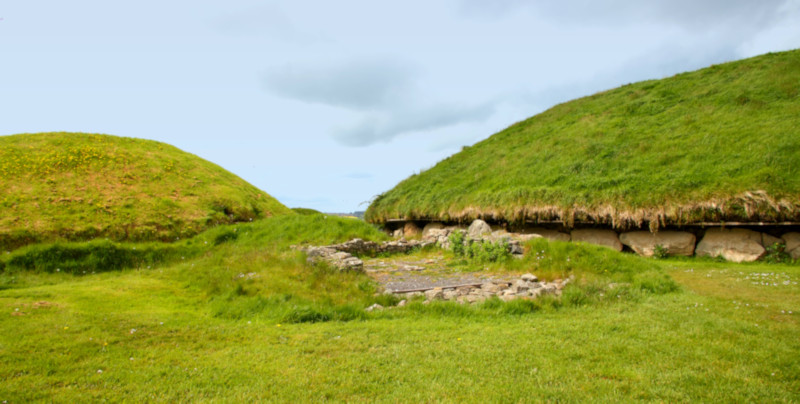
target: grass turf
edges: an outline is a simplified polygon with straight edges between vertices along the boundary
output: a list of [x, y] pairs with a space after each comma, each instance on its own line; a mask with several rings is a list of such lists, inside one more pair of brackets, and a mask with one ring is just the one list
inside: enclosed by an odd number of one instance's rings
[[390, 219], [470, 220], [478, 217], [508, 221], [542, 221], [559, 220], [569, 225], [581, 221], [607, 223], [619, 228], [714, 221], [800, 221], [800, 53], [800, 49], [722, 64], [660, 80], [639, 82], [562, 104], [508, 128], [438, 163], [432, 168], [408, 178], [373, 201], [366, 213], [366, 220], [380, 223]]
[[[516, 401], [797, 401], [800, 397], [800, 369], [794, 359], [800, 347], [797, 337], [800, 306], [800, 267], [793, 265], [736, 264], [684, 259], [657, 260], [622, 254], [595, 246], [535, 240], [526, 245], [529, 257], [506, 264], [510, 271], [531, 271], [548, 278], [575, 275], [577, 280], [559, 300], [501, 302], [493, 299], [480, 305], [411, 302], [407, 307], [368, 313], [362, 309], [375, 302], [389, 304], [364, 275], [309, 267], [291, 244], [325, 244], [357, 237], [382, 241], [386, 236], [361, 221], [333, 217], [293, 215], [216, 228], [175, 245], [199, 250], [193, 257], [171, 257], [149, 268], [125, 269], [85, 275], [7, 267], [0, 277], [0, 400], [16, 401], [318, 401], [434, 401], [457, 402]], [[681, 292], [648, 287], [674, 285], [668, 274], [685, 286]], [[94, 243], [72, 243], [72, 248], [93, 247]], [[600, 288], [609, 282], [619, 283], [617, 289]], [[35, 247], [10, 253], [26, 255]]]
[[40, 133], [5, 136], [0, 137], [0, 214], [0, 249], [6, 250], [35, 242], [59, 240], [82, 240], [105, 237], [115, 240], [172, 240], [193, 235], [211, 226], [291, 213], [289, 209], [267, 194], [220, 167], [169, 145], [154, 141], [95, 134], [69, 133]]

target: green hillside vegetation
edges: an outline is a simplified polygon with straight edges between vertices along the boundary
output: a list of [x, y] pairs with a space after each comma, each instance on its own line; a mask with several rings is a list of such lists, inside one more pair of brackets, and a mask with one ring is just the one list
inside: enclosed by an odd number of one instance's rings
[[603, 223], [619, 228], [724, 221], [800, 221], [800, 49], [728, 63], [660, 80], [640, 82], [561, 104], [508, 128], [438, 163], [435, 167], [404, 180], [393, 189], [377, 197], [367, 211], [366, 220], [379, 223], [392, 219], [425, 219], [465, 221], [477, 218], [507, 221], [561, 221], [570, 226], [577, 222]]
[[[533, 271], [545, 279], [575, 275], [562, 296], [504, 302], [496, 298], [474, 305], [413, 300], [405, 306], [370, 312], [363, 310], [371, 304], [394, 305], [399, 298], [381, 294], [367, 274], [339, 272], [324, 266], [310, 266], [293, 245], [324, 245], [356, 238], [383, 242], [388, 237], [366, 222], [323, 215], [282, 215], [248, 223], [222, 225], [174, 243], [119, 243], [101, 240], [29, 246], [0, 256], [0, 329], [14, 331], [0, 333], [0, 398], [9, 402], [174, 401], [348, 401], [409, 402], [631, 401], [702, 402], [757, 401], [795, 402], [800, 398], [800, 369], [795, 358], [800, 345], [797, 335], [800, 306], [797, 265], [717, 263], [712, 260], [658, 260], [621, 254], [603, 247], [538, 239], [526, 243], [527, 257], [507, 264], [509, 271]], [[422, 250], [408, 259], [448, 258], [448, 252]]]
[[193, 235], [211, 226], [228, 223], [247, 221], [292, 212], [272, 197], [218, 166], [167, 144], [154, 141], [97, 134], [69, 133], [41, 133], [0, 136], [0, 239], [0, 248], [9, 249], [39, 241], [58, 240], [83, 240], [100, 237], [116, 240], [172, 240]]

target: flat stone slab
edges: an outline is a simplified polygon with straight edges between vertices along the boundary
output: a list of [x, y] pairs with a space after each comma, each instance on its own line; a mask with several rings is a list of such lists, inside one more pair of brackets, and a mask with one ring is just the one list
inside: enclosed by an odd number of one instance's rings
[[426, 290], [436, 288], [454, 288], [466, 285], [479, 285], [487, 282], [504, 283], [510, 283], [519, 277], [511, 274], [495, 274], [483, 272], [467, 273], [454, 272], [446, 266], [444, 260], [438, 259], [412, 260], [389, 260], [377, 258], [365, 261], [364, 267], [367, 274], [379, 283], [388, 291], [394, 292], [399, 291]]

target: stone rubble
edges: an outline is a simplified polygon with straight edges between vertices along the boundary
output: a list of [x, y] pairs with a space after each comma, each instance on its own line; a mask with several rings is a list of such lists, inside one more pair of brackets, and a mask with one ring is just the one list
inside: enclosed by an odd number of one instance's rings
[[327, 246], [310, 246], [299, 249], [306, 253], [308, 262], [314, 264], [324, 262], [342, 271], [349, 271], [364, 272], [363, 261], [355, 255], [374, 255], [382, 253], [392, 254], [399, 253], [407, 253], [415, 249], [425, 247], [434, 243], [427, 241], [412, 240], [408, 241], [402, 239], [381, 243], [366, 241], [357, 238], [344, 243]]
[[363, 261], [349, 253], [337, 251], [336, 249], [328, 247], [318, 247], [311, 246], [302, 250], [307, 253], [307, 261], [312, 264], [317, 264], [321, 262], [324, 262], [341, 271], [348, 271], [363, 272]]

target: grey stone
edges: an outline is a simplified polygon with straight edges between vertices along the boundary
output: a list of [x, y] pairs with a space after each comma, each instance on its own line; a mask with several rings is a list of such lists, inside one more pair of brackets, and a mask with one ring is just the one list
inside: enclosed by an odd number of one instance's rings
[[382, 310], [384, 307], [379, 304], [376, 303], [366, 308], [365, 311], [370, 312], [377, 310]]
[[537, 276], [530, 273], [527, 273], [521, 276], [522, 281], [523, 280], [529, 282], [536, 282], [538, 281], [538, 277]]
[[404, 299], [400, 301], [397, 305], [399, 307], [403, 307], [407, 305], [407, 300]]
[[481, 289], [487, 292], [492, 293], [496, 293], [504, 289], [504, 287], [500, 285], [490, 282], [488, 282], [481, 285]]
[[513, 292], [516, 293], [527, 291], [529, 287], [526, 281], [520, 280], [518, 280], [513, 283], [512, 288]]
[[445, 300], [452, 300], [456, 298], [460, 294], [454, 289], [447, 289], [443, 291], [443, 296], [441, 297]]
[[652, 233], [648, 231], [636, 231], [623, 233], [618, 237], [621, 243], [630, 247], [638, 254], [644, 256], [653, 256], [657, 245], [665, 248], [669, 255], [675, 255], [692, 256], [694, 253], [696, 238], [692, 233], [675, 231], [660, 231], [656, 233]]
[[782, 238], [785, 243], [785, 252], [789, 254], [792, 258], [796, 260], [800, 259], [800, 233], [796, 232], [791, 232], [782, 235]]
[[482, 239], [484, 235], [492, 234], [492, 228], [485, 222], [483, 220], [477, 219], [469, 226], [467, 233], [468, 238], [473, 239]]
[[739, 262], [748, 262], [755, 261], [762, 257], [766, 251], [761, 244], [762, 240], [761, 234], [752, 230], [742, 229], [708, 229], [702, 240], [697, 244], [696, 251], [697, 256], [706, 256], [715, 257], [720, 256], [728, 261]]
[[427, 300], [431, 300], [442, 299], [444, 298], [444, 293], [442, 289], [443, 288], [435, 288], [424, 292], [425, 295]]
[[304, 250], [307, 255], [307, 261], [312, 264], [317, 264], [321, 262], [325, 262], [334, 267], [342, 271], [363, 271], [363, 261], [347, 252], [341, 252], [329, 247], [309, 247]]
[[583, 242], [608, 247], [621, 252], [623, 247], [616, 232], [612, 230], [602, 229], [582, 229], [580, 230], [573, 230], [571, 233], [571, 237], [572, 241]]
[[450, 235], [450, 230], [446, 229], [430, 229], [423, 232], [423, 238], [436, 241], [442, 241], [441, 238], [446, 238]]
[[427, 223], [424, 227], [422, 231], [422, 237], [424, 238], [428, 237], [432, 229], [433, 230], [444, 230], [444, 226], [442, 223], [436, 222], [430, 222], [432, 223]]
[[464, 286], [456, 289], [456, 292], [460, 295], [466, 295], [472, 293], [472, 291], [476, 290], [478, 289], [468, 286]]

